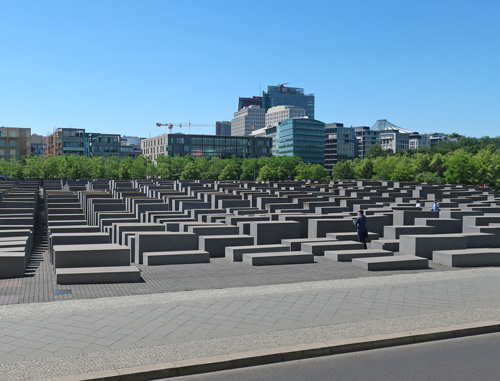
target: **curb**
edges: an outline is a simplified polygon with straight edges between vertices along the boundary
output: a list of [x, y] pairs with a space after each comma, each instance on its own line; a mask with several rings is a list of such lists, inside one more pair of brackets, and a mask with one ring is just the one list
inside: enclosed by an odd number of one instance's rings
[[151, 380], [204, 373], [297, 360], [302, 359], [376, 349], [470, 336], [500, 332], [500, 322], [484, 322], [477, 323], [419, 330], [412, 332], [407, 332], [348, 339], [319, 342], [283, 347], [186, 360], [114, 370], [59, 377], [49, 378], [40, 381], [86, 381], [90, 380], [113, 381], [128, 381]]

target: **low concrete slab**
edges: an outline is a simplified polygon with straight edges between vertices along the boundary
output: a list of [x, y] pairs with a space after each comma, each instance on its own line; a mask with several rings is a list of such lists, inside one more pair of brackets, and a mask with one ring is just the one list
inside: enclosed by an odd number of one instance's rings
[[365, 270], [370, 271], [380, 271], [403, 270], [409, 270], [424, 269], [428, 268], [428, 259], [409, 255], [402, 255], [400, 256], [374, 257], [353, 259], [352, 264]]
[[284, 245], [276, 244], [274, 245], [256, 245], [248, 246], [226, 247], [225, 250], [225, 258], [230, 261], [236, 261], [241, 262], [243, 254], [251, 253], [274, 252], [290, 252], [290, 246]]
[[471, 267], [494, 266], [500, 266], [500, 248], [475, 248], [471, 249], [454, 250], [438, 251], [433, 251], [433, 261], [439, 264], [454, 267]]
[[319, 242], [303, 243], [301, 246], [302, 251], [316, 255], [324, 255], [324, 252], [333, 250], [337, 251], [344, 250], [353, 250], [360, 249], [358, 250], [364, 249], [364, 245], [362, 243], [353, 241], [333, 241], [328, 242]]
[[54, 259], [54, 267], [56, 268], [100, 267], [109, 266], [113, 267], [120, 266], [130, 266], [130, 249], [126, 246], [114, 244], [87, 244], [85, 245], [53, 245]]
[[299, 251], [300, 252], [275, 252], [247, 254], [243, 254], [243, 263], [249, 264], [253, 266], [282, 265], [291, 264], [295, 264], [314, 263], [314, 255], [307, 253]]
[[56, 280], [57, 284], [89, 284], [112, 283], [135, 283], [141, 281], [141, 272], [136, 266], [119, 266], [117, 267], [100, 267], [78, 268], [62, 268], [56, 269]]
[[147, 252], [143, 253], [143, 259], [144, 265], [148, 266], [163, 265], [185, 264], [206, 263], [210, 263], [210, 255], [208, 252], [200, 250], [193, 250], [191, 251], [174, 251], [152, 252]]
[[361, 250], [354, 250], [332, 251], [325, 251], [324, 254], [325, 258], [331, 259], [340, 262], [350, 262], [354, 259], [360, 258], [383, 257], [392, 256], [395, 254], [392, 252], [387, 250], [373, 249], [363, 249]]

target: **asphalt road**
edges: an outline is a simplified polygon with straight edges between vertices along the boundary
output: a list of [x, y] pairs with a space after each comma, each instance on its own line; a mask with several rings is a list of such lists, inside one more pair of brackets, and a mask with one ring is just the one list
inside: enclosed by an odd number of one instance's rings
[[184, 381], [234, 381], [248, 381], [271, 380], [275, 381], [362, 380], [382, 380], [386, 381], [417, 380], [451, 380], [455, 381], [466, 380], [479, 380], [483, 381], [500, 379], [500, 333], [396, 347], [332, 356], [240, 369], [183, 377], [177, 379]]

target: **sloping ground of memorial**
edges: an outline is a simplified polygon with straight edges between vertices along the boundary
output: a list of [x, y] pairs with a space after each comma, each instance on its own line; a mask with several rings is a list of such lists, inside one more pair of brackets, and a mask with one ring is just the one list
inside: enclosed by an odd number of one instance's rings
[[[500, 197], [490, 189], [471, 186], [407, 183], [391, 181], [256, 182], [218, 181], [170, 181], [62, 180], [48, 181], [3, 182], [0, 191], [0, 304], [8, 304], [132, 295], [207, 289], [215, 289], [387, 275], [400, 272], [451, 271], [458, 268], [500, 265]], [[366, 247], [359, 237], [355, 223], [360, 209], [366, 216]], [[435, 210], [435, 199], [439, 202], [439, 210]]]

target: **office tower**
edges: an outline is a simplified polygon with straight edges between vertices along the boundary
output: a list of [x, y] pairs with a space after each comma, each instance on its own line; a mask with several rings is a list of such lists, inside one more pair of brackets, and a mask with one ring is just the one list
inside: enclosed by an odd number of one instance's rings
[[305, 109], [306, 114], [309, 118], [314, 119], [315, 99], [314, 94], [304, 94], [304, 89], [302, 88], [286, 87], [285, 84], [280, 84], [276, 86], [268, 86], [268, 91], [263, 93], [262, 106], [266, 111], [273, 107], [283, 105], [296, 106]]
[[290, 119], [283, 122], [277, 126], [276, 140], [277, 148], [277, 154], [290, 156], [295, 155], [301, 157], [306, 162], [315, 163], [324, 165], [325, 161], [325, 125], [323, 122], [307, 118]]
[[361, 160], [365, 157], [368, 150], [372, 145], [378, 143], [378, 139], [379, 131], [373, 130], [368, 126], [357, 126], [353, 127], [356, 137], [358, 141], [358, 156]]
[[253, 131], [265, 127], [265, 110], [258, 106], [248, 106], [234, 113], [234, 118], [231, 122], [231, 136], [246, 136], [250, 135]]

